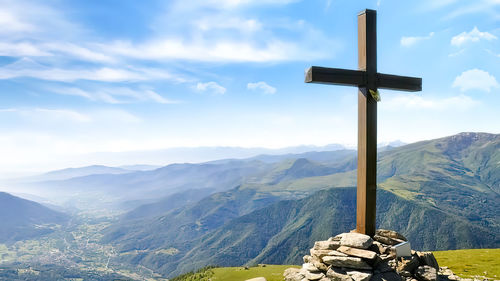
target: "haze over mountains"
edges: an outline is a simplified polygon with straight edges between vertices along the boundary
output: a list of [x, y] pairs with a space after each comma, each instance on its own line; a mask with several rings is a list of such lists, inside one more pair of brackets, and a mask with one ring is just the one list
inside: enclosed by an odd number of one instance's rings
[[[48, 175], [60, 177], [47, 180], [18, 182], [17, 187], [24, 192], [39, 194], [61, 205], [85, 212], [104, 213], [109, 209], [121, 214], [109, 221], [99, 234], [99, 244], [112, 247], [118, 254], [111, 259], [111, 263], [145, 267], [170, 277], [207, 265], [236, 265], [260, 263], [299, 263], [301, 257], [315, 240], [323, 240], [334, 234], [354, 229], [355, 223], [356, 151], [343, 149], [332, 151], [307, 152], [296, 154], [264, 155], [243, 159], [228, 159], [196, 164], [174, 164], [152, 170], [125, 172], [125, 168], [93, 167], [55, 172]], [[500, 135], [481, 133], [462, 133], [453, 136], [385, 149], [379, 153], [378, 166], [377, 224], [381, 227], [397, 230], [409, 238], [413, 248], [423, 250], [500, 247]], [[97, 174], [88, 174], [89, 169]], [[73, 174], [77, 177], [64, 177]]]
[[65, 214], [50, 209], [38, 203], [20, 198], [4, 192], [0, 192], [0, 243], [3, 243], [34, 238], [50, 233], [54, 231], [53, 226], [57, 224], [63, 224], [69, 220], [69, 216]]

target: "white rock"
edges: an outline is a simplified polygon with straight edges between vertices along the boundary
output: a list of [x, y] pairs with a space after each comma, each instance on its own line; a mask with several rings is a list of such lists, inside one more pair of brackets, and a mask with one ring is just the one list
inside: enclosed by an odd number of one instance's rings
[[355, 281], [369, 281], [372, 276], [372, 273], [365, 271], [347, 271], [347, 274]]
[[356, 248], [365, 249], [369, 248], [373, 243], [373, 241], [371, 237], [370, 236], [358, 233], [345, 233], [342, 237], [340, 241], [340, 245], [345, 246]]
[[258, 277], [254, 278], [245, 280], [246, 281], [267, 281], [266, 278], [262, 277]]
[[370, 265], [369, 265], [360, 258], [354, 257], [350, 257], [330, 256], [326, 256], [322, 258], [322, 259], [325, 264], [327, 264], [331, 265], [335, 267], [341, 267], [357, 269], [372, 269]]
[[310, 272], [315, 273], [319, 272], [320, 270], [315, 266], [311, 263], [305, 263], [302, 265], [302, 269], [303, 268]]
[[437, 272], [435, 268], [427, 265], [423, 265], [425, 266], [420, 266], [416, 269], [415, 274], [415, 275], [419, 280], [426, 281], [436, 281], [437, 279]]

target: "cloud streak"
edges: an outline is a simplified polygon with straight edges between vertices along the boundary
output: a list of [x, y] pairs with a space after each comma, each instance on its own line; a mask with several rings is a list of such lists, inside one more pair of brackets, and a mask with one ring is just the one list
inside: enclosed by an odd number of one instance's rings
[[209, 81], [211, 82], [201, 83], [197, 83], [195, 89], [200, 92], [210, 92], [217, 95], [221, 95], [225, 94], [226, 90], [226, 88], [213, 81]]
[[265, 94], [275, 94], [277, 90], [276, 89], [265, 82], [263, 81], [259, 81], [261, 82], [252, 83], [248, 83], [247, 85], [247, 89], [255, 91], [259, 91]]
[[125, 87], [102, 87], [92, 90], [88, 89], [84, 90], [80, 88], [72, 87], [61, 87], [52, 89], [51, 91], [58, 94], [76, 96], [82, 97], [91, 101], [96, 101], [113, 104], [122, 104], [140, 102], [153, 102], [163, 104], [174, 104], [179, 102], [177, 101], [173, 101], [166, 98], [151, 89], [133, 89]]
[[469, 42], [478, 42], [481, 40], [485, 40], [489, 41], [498, 39], [497, 38], [497, 37], [492, 34], [487, 32], [483, 32], [479, 31], [477, 27], [475, 27], [469, 32], [463, 32], [455, 36], [451, 39], [451, 45], [459, 47]]
[[479, 102], [465, 95], [461, 95], [444, 98], [428, 98], [415, 94], [394, 94], [387, 97], [381, 105], [384, 110], [398, 111], [401, 110], [430, 110], [434, 111], [451, 110], [466, 110], [479, 104]]
[[134, 68], [130, 67], [126, 68], [99, 67], [89, 68], [73, 68], [69, 69], [61, 68], [49, 67], [38, 63], [34, 60], [29, 58], [23, 58], [13, 63], [0, 68], [0, 79], [10, 79], [23, 77], [27, 77], [45, 80], [67, 82], [71, 82], [79, 80], [110, 82], [142, 81], [151, 80], [167, 80], [184, 83], [185, 79], [177, 77], [164, 70], [151, 68]]
[[410, 47], [422, 41], [431, 39], [433, 37], [434, 33], [435, 32], [430, 32], [428, 36], [412, 36], [414, 37], [408, 36], [403, 36], [400, 41], [401, 46], [406, 47]]

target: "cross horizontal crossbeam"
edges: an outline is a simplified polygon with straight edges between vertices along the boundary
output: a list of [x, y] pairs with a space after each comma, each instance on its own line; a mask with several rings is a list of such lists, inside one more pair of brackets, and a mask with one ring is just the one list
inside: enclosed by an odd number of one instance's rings
[[[366, 87], [368, 82], [367, 72], [362, 70], [353, 70], [312, 66], [306, 70], [305, 79], [305, 83], [315, 83], [351, 86]], [[413, 92], [422, 90], [422, 78], [376, 73], [375, 76], [375, 88], [408, 91]]]

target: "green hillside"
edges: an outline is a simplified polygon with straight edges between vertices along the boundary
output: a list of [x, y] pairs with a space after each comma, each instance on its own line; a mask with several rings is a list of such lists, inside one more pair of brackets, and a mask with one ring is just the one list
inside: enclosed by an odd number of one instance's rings
[[11, 243], [20, 240], [36, 238], [43, 235], [53, 232], [58, 226], [58, 224], [64, 224], [69, 218], [68, 216], [62, 213], [55, 211], [35, 202], [17, 197], [4, 192], [0, 192], [0, 243]]
[[[271, 169], [241, 178], [241, 185], [229, 191], [214, 194], [195, 203], [164, 213], [153, 219], [133, 222], [119, 222], [107, 230], [103, 241], [113, 243], [121, 251], [119, 261], [146, 266], [171, 276], [213, 264], [223, 266], [263, 263], [297, 263], [313, 242], [354, 228], [355, 211], [355, 189], [341, 186], [355, 186], [354, 156], [345, 154], [329, 162], [315, 153], [315, 160], [307, 159], [300, 155], [293, 159], [288, 158], [271, 164]], [[410, 239], [414, 248], [421, 250], [445, 250], [449, 249], [499, 247], [500, 217], [500, 199], [497, 174], [500, 174], [500, 135], [473, 133], [466, 133], [445, 138], [421, 142], [385, 151], [379, 155], [378, 175], [379, 187], [377, 202], [377, 223], [379, 227], [397, 230]]]
[[441, 251], [433, 252], [440, 265], [449, 267], [456, 275], [465, 278], [473, 278], [477, 276], [485, 277], [496, 280], [500, 280], [500, 249], [469, 249], [465, 250]]
[[[469, 249], [467, 250], [437, 251], [433, 252], [440, 266], [445, 266], [451, 269], [457, 275], [463, 278], [479, 278], [484, 277], [496, 280], [500, 277], [500, 249]], [[284, 270], [291, 267], [300, 267], [292, 265], [266, 265], [265, 267], [259, 266], [246, 268], [240, 267], [230, 267], [206, 268], [196, 273], [191, 273], [171, 279], [173, 281], [189, 281], [193, 280], [202, 281], [214, 280], [221, 281], [243, 281], [251, 278], [264, 277], [269, 281], [281, 281]]]

